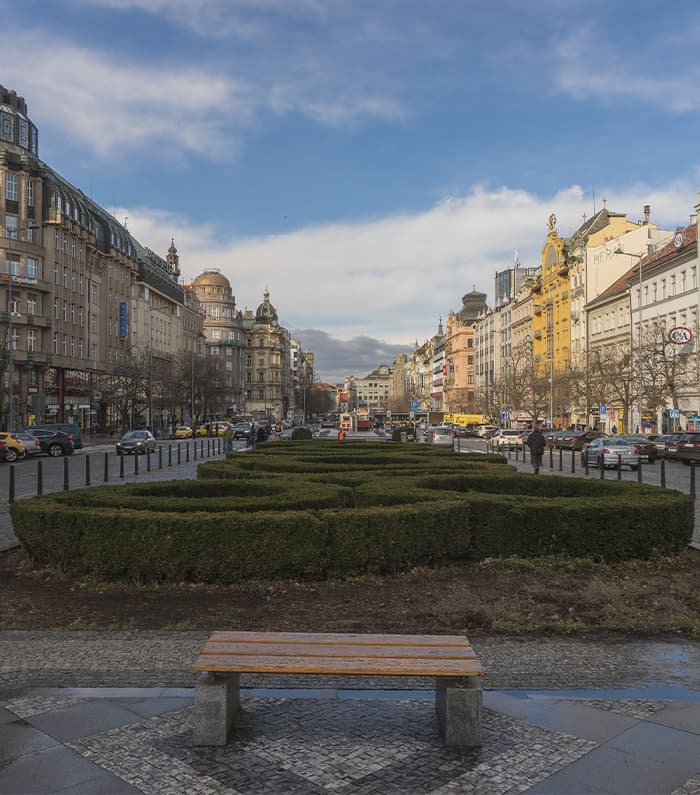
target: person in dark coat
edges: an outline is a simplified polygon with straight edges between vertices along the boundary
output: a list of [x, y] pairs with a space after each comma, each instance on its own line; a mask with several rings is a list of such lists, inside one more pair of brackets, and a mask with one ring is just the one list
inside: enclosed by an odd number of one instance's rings
[[531, 457], [534, 473], [538, 475], [542, 463], [542, 459], [546, 443], [545, 438], [538, 425], [533, 430], [527, 437], [526, 443], [530, 449]]

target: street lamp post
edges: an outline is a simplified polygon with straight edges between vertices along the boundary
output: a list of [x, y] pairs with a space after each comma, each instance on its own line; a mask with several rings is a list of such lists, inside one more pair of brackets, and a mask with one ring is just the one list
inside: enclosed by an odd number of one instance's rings
[[[638, 302], [638, 400], [638, 429], [642, 429], [643, 388], [643, 345], [642, 322], [642, 282], [643, 276], [642, 261], [646, 254], [638, 254], [623, 251], [619, 246], [614, 253], [619, 254], [623, 254], [637, 259], [639, 266], [639, 275], [638, 287], [639, 291]], [[633, 332], [631, 328], [631, 345]], [[631, 426], [628, 431], [632, 432]]]

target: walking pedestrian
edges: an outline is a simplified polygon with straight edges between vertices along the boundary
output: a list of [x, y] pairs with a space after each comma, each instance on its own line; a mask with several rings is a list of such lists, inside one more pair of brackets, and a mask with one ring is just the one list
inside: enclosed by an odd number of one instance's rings
[[545, 437], [537, 424], [527, 438], [526, 443], [530, 450], [534, 474], [538, 474], [542, 463], [543, 452], [546, 446]]
[[228, 453], [232, 451], [233, 447], [234, 432], [231, 426], [228, 424], [223, 433], [224, 448], [224, 452]]

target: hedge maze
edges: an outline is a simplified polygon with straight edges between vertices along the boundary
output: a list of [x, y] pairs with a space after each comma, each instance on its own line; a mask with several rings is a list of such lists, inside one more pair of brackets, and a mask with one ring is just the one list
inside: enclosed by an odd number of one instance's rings
[[501, 455], [463, 454], [423, 445], [390, 445], [370, 442], [300, 441], [259, 447], [256, 453], [231, 453], [226, 460], [200, 464], [197, 480], [115, 485], [53, 494], [20, 501], [11, 506], [15, 531], [30, 558], [38, 564], [114, 579], [227, 583], [247, 578], [331, 578], [373, 573], [394, 574], [413, 566], [498, 556], [571, 556], [607, 561], [675, 555], [687, 545], [693, 529], [693, 500], [678, 492], [635, 483], [518, 474]]

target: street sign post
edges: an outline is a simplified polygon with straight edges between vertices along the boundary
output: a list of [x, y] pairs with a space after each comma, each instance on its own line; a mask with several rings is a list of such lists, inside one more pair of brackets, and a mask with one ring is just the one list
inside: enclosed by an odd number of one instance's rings
[[607, 406], [603, 404], [600, 405], [599, 414], [602, 415], [607, 415]]
[[680, 415], [680, 413], [679, 409], [670, 409], [669, 412], [669, 417], [672, 419], [679, 419]]

